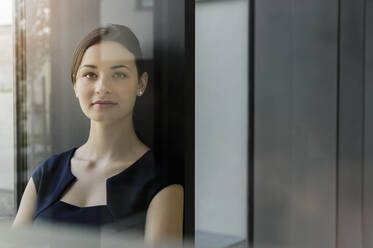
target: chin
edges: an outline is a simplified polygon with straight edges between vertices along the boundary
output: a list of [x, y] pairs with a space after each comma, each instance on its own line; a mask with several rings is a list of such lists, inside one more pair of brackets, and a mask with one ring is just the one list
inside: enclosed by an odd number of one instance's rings
[[90, 116], [92, 117], [87, 117], [92, 121], [105, 123], [109, 123], [114, 122], [118, 119], [116, 118], [114, 118], [106, 116]]
[[108, 124], [119, 121], [123, 121], [131, 114], [126, 115], [122, 116], [124, 115], [119, 116], [99, 114], [93, 114], [95, 115], [86, 116], [92, 121]]

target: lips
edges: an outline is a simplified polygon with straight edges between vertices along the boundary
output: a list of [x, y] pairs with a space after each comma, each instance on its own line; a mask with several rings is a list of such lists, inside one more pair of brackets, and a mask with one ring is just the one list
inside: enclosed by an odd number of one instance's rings
[[113, 105], [118, 104], [111, 101], [105, 100], [99, 100], [94, 102], [93, 101], [93, 105], [97, 104], [102, 105]]

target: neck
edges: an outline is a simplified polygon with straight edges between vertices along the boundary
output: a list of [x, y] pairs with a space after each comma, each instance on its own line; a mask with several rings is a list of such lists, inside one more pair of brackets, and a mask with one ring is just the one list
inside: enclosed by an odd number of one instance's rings
[[138, 138], [134, 130], [133, 125], [132, 116], [116, 122], [110, 123], [98, 122], [91, 120], [89, 137], [86, 143], [82, 147], [82, 149], [89, 159], [97, 161], [112, 161], [123, 160], [137, 156], [140, 150], [146, 146], [138, 139]]

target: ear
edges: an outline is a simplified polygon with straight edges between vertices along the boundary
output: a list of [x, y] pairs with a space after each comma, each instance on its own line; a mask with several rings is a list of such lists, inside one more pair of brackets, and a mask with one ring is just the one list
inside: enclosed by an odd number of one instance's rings
[[147, 72], [144, 72], [140, 77], [138, 87], [138, 95], [141, 96], [145, 91], [148, 83], [148, 79], [149, 77]]

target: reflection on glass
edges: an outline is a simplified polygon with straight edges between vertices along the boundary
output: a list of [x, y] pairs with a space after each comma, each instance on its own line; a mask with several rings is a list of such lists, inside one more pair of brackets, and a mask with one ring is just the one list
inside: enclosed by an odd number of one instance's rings
[[[26, 8], [26, 61], [27, 109], [27, 138], [28, 142], [27, 153], [27, 160], [28, 165], [33, 165], [38, 164], [47, 156], [51, 153], [50, 116], [50, 100], [51, 94], [50, 90], [51, 80], [50, 37], [50, 13], [49, 0], [25, 0]], [[31, 172], [31, 167], [28, 171], [29, 176]]]
[[[135, 232], [149, 244], [169, 241], [182, 243], [183, 212], [183, 186], [172, 175], [168, 175], [169, 170], [155, 160], [152, 150], [138, 138], [133, 125], [133, 111], [136, 100], [144, 94], [148, 83], [148, 74], [144, 69], [142, 52], [137, 38], [127, 26], [110, 24], [93, 30], [79, 42], [74, 52], [71, 70], [71, 78], [74, 92], [83, 113], [90, 121], [89, 137], [85, 143], [54, 155], [45, 160], [32, 171], [32, 176], [25, 189], [13, 227], [28, 225], [39, 226], [47, 223], [79, 226], [93, 232], [104, 230], [110, 230], [114, 232]], [[45, 102], [38, 102], [43, 106]]]
[[13, 167], [14, 169], [13, 154], [14, 139], [13, 130], [13, 70], [12, 35], [11, 0], [1, 1], [0, 6], [2, 13], [0, 17], [0, 99], [1, 103], [0, 120], [0, 159], [1, 163], [0, 170], [0, 220], [5, 220], [11, 218], [14, 214], [14, 192]]

